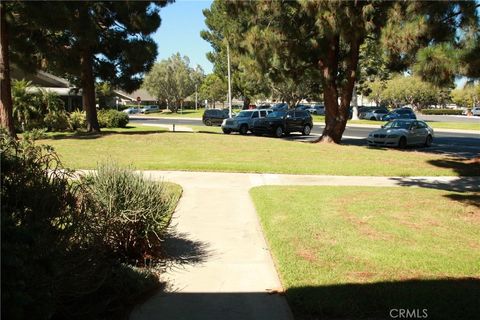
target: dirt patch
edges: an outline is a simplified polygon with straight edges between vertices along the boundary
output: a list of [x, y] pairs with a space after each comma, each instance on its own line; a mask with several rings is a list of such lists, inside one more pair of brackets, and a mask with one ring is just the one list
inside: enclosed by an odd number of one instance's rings
[[311, 262], [317, 262], [316, 256], [314, 252], [311, 250], [306, 248], [302, 248], [298, 250], [297, 249], [296, 255], [303, 259], [304, 260]]
[[345, 212], [343, 215], [358, 232], [362, 235], [370, 239], [375, 240], [381, 240], [388, 241], [393, 240], [393, 236], [391, 235], [380, 232], [374, 228], [368, 223], [368, 219], [359, 218]]
[[348, 277], [349, 281], [356, 282], [366, 282], [370, 281], [379, 274], [371, 272], [365, 271], [354, 271], [356, 272], [351, 272], [347, 273], [347, 279]]

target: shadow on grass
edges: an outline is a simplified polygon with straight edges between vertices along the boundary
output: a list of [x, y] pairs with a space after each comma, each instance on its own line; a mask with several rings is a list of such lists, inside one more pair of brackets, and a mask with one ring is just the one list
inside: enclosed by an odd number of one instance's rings
[[[409, 319], [464, 320], [476, 319], [480, 313], [480, 279], [441, 279], [439, 280], [417, 280], [360, 284], [347, 284], [309, 287], [296, 287], [288, 289], [285, 294], [296, 320], [337, 319], [405, 319], [405, 311], [409, 310]], [[229, 319], [233, 320], [254, 319], [290, 319], [288, 310], [281, 295], [264, 292], [174, 292], [164, 292], [154, 297], [146, 305], [136, 309], [137, 318], [151, 314], [160, 314], [167, 319]], [[403, 312], [404, 317], [399, 317], [399, 312]]]
[[55, 134], [44, 139], [57, 140], [63, 140], [70, 139], [85, 140], [96, 139], [107, 136], [114, 135], [144, 135], [151, 134], [166, 133], [170, 131], [164, 130], [148, 130], [144, 131], [103, 131], [99, 133], [88, 133], [84, 132], [68, 133]]
[[391, 178], [398, 182], [400, 186], [416, 186], [424, 188], [436, 189], [457, 192], [455, 193], [444, 195], [448, 198], [463, 203], [468, 206], [472, 205], [480, 208], [480, 179], [480, 157], [476, 158], [470, 159], [453, 158], [436, 160], [429, 160], [428, 163], [438, 167], [451, 169], [457, 173], [459, 177], [453, 181], [446, 182], [444, 181], [433, 181], [420, 178], [414, 179], [406, 177], [407, 178]]
[[464, 320], [477, 318], [480, 313], [480, 278], [470, 278], [452, 279], [448, 278], [436, 280], [413, 280], [394, 282], [386, 282], [363, 284], [348, 284], [312, 287], [303, 287], [291, 288], [286, 291], [286, 295], [296, 319], [387, 319], [399, 318], [399, 309], [406, 309], [416, 314], [408, 318], [449, 319]]

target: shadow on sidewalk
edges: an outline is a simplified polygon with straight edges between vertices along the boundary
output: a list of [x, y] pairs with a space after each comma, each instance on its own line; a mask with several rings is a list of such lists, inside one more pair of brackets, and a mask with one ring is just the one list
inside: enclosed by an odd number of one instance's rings
[[199, 264], [205, 262], [208, 257], [210, 257], [213, 252], [209, 250], [209, 246], [207, 243], [191, 239], [189, 235], [185, 233], [181, 233], [176, 230], [174, 226], [169, 230], [168, 234], [164, 239], [164, 247], [165, 263], [164, 268], [174, 268], [189, 265]]
[[[419, 279], [387, 282], [291, 287], [284, 293], [296, 320], [306, 320], [323, 319], [328, 320], [351, 319], [406, 319], [405, 314], [408, 309], [409, 315], [408, 319], [467, 320], [476, 319], [480, 313], [480, 280], [476, 278], [444, 278], [446, 279], [424, 280]], [[270, 294], [266, 292], [164, 292], [156, 296], [147, 303], [136, 310], [132, 319], [154, 319], [153, 315], [160, 315], [167, 320], [180, 319], [197, 320], [218, 319], [241, 320], [290, 319], [290, 313], [286, 307], [281, 293]], [[399, 318], [400, 312], [405, 316]]]

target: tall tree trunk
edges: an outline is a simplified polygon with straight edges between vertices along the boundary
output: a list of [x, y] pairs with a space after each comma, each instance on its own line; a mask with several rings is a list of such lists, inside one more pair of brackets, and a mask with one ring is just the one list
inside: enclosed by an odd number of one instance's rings
[[90, 132], [100, 132], [100, 129], [97, 117], [97, 112], [95, 104], [95, 89], [93, 71], [92, 55], [87, 46], [82, 49], [81, 64], [81, 80], [83, 92], [82, 91], [83, 103], [83, 107], [86, 113], [87, 131]]
[[0, 15], [1, 19], [0, 32], [0, 94], [0, 123], [1, 127], [5, 128], [11, 137], [16, 138], [16, 136], [13, 119], [13, 106], [11, 92], [11, 88], [10, 69], [8, 48], [9, 46], [7, 28], [5, 9], [5, 4], [0, 2]]
[[318, 62], [323, 73], [324, 100], [325, 104], [325, 127], [321, 137], [318, 141], [322, 142], [335, 143], [339, 144], [345, 129], [349, 114], [349, 108], [352, 97], [353, 90], [356, 78], [356, 71], [358, 64], [360, 44], [362, 40], [360, 37], [351, 39], [350, 49], [346, 63], [346, 84], [341, 88], [340, 103], [338, 101], [339, 94], [338, 93], [337, 81], [338, 69], [339, 41], [339, 37], [333, 37], [329, 47], [327, 60]]
[[325, 109], [325, 127], [321, 137], [317, 142], [340, 143], [341, 139], [346, 123], [346, 116], [342, 116], [339, 104], [338, 103], [338, 90], [337, 86], [338, 66], [339, 48], [340, 42], [339, 36], [332, 37], [327, 50], [328, 50], [326, 60], [319, 60], [319, 66], [322, 72], [322, 80]]

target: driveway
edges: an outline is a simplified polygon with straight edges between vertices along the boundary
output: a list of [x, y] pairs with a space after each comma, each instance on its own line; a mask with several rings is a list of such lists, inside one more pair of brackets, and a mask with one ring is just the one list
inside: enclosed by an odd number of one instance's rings
[[158, 293], [133, 311], [131, 319], [136, 320], [159, 319], [173, 320], [222, 319], [239, 320], [268, 319], [285, 320], [293, 318], [282, 292], [281, 285], [269, 250], [263, 235], [253, 203], [248, 192], [253, 186], [268, 185], [330, 185], [373, 186], [414, 186], [448, 188], [455, 188], [460, 191], [480, 187], [479, 177], [466, 178], [448, 177], [363, 177], [263, 174], [221, 173], [168, 171], [147, 171], [143, 173], [152, 179], [176, 182], [183, 187], [184, 192], [173, 218], [176, 234], [165, 243], [173, 258], [172, 262], [162, 277], [170, 285], [166, 291]]

